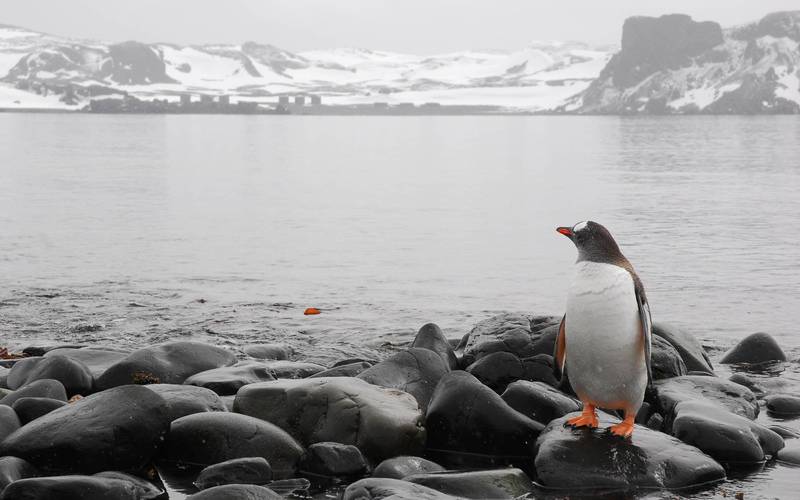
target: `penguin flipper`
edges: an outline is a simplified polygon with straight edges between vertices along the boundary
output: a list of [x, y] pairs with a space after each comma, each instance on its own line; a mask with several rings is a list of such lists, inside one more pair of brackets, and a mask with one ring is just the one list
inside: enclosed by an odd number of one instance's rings
[[652, 322], [649, 305], [643, 290], [638, 287], [636, 289], [636, 296], [644, 347], [644, 354], [648, 377], [648, 385], [652, 384], [653, 378], [652, 374], [651, 359], [652, 331]]
[[556, 378], [560, 379], [564, 371], [566, 350], [565, 327], [565, 323], [566, 315], [564, 315], [560, 323], [554, 349], [554, 354], [553, 356], [554, 360], [553, 371]]

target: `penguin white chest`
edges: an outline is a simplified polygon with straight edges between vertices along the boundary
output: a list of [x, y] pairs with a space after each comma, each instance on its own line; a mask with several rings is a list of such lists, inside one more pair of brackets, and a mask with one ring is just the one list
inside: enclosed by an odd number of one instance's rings
[[598, 406], [609, 409], [627, 409], [638, 410], [644, 396], [647, 380], [643, 339], [633, 279], [628, 271], [616, 265], [585, 261], [576, 264], [576, 274], [568, 295], [565, 321], [566, 361], [571, 385], [581, 399], [594, 402]]

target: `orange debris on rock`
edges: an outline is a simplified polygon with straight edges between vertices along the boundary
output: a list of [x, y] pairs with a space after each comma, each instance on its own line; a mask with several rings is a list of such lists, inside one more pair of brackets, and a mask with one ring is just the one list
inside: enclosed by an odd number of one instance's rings
[[0, 359], [20, 359], [28, 356], [22, 353], [10, 353], [7, 348], [3, 347], [1, 348], [0, 349]]
[[310, 307], [306, 309], [305, 308], [304, 315], [317, 315], [321, 313], [321, 312], [318, 308]]

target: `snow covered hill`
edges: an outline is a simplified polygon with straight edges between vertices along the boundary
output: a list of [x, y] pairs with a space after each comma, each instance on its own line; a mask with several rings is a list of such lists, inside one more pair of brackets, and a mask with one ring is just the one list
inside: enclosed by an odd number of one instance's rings
[[292, 53], [270, 45], [249, 42], [239, 45], [186, 46], [132, 42], [110, 44], [92, 41], [66, 39], [11, 26], [0, 26], [0, 107], [80, 107], [93, 97], [131, 95], [143, 99], [177, 100], [181, 94], [229, 95], [233, 101], [275, 102], [278, 95], [319, 94], [327, 104], [386, 102], [494, 105], [517, 110], [545, 110], [558, 106], [587, 88], [611, 57], [610, 50], [594, 49], [582, 43], [545, 42], [532, 44], [518, 51], [468, 51], [430, 56], [423, 56], [358, 49], [338, 49]]

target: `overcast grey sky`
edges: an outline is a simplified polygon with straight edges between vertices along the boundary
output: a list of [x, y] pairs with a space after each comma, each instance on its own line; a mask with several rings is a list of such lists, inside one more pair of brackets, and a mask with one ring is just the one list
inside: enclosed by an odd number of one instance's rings
[[506, 49], [519, 48], [533, 40], [577, 40], [595, 43], [618, 43], [623, 19], [633, 15], [659, 15], [667, 13], [686, 13], [698, 20], [715, 20], [725, 27], [756, 20], [771, 11], [800, 9], [799, 0], [424, 0], [38, 0], [0, 0], [0, 23], [13, 24], [55, 34], [112, 41], [135, 40], [150, 42], [163, 41], [181, 43], [235, 43], [250, 40], [272, 44], [294, 51], [318, 48], [355, 47], [422, 53], [491, 48]]

